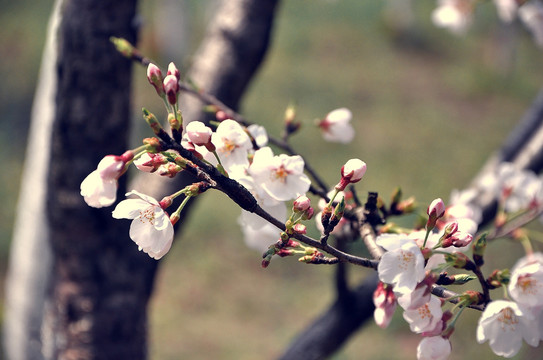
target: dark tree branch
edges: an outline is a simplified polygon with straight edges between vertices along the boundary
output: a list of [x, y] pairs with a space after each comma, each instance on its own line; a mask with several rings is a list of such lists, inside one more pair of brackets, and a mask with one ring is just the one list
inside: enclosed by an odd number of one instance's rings
[[374, 307], [372, 299], [373, 292], [377, 284], [378, 280], [376, 273], [372, 273], [356, 288], [348, 294], [339, 298], [326, 310], [318, 317], [293, 341], [291, 345], [280, 358], [282, 360], [311, 360], [326, 359], [338, 350], [352, 334], [356, 332], [374, 311]]

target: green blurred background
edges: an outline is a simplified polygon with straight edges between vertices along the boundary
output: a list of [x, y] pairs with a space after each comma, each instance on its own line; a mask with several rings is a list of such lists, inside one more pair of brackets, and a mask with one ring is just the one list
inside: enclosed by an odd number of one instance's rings
[[[348, 158], [359, 157], [368, 163], [368, 172], [357, 188], [360, 194], [375, 190], [386, 198], [399, 184], [406, 195], [415, 195], [423, 207], [436, 197], [448, 198], [452, 189], [465, 187], [492, 151], [497, 148], [524, 113], [543, 83], [542, 54], [522, 27], [501, 25], [491, 2], [486, 2], [477, 8], [474, 26], [465, 37], [456, 37], [431, 25], [430, 14], [436, 2], [429, 0], [413, 1], [412, 13], [394, 11], [390, 1], [285, 0], [279, 9], [270, 53], [246, 95], [242, 110], [249, 120], [266, 125], [274, 136], [279, 133], [285, 107], [295, 101], [303, 130], [292, 138], [293, 144], [323, 176], [330, 185], [337, 181], [339, 168]], [[163, 260], [150, 310], [151, 359], [274, 359], [298, 333], [333, 300], [332, 267], [300, 265], [293, 259], [275, 259], [267, 270], [260, 267], [260, 254], [245, 247], [237, 221], [239, 210], [223, 195], [208, 191], [202, 196], [183, 233], [168, 256]], [[0, 210], [0, 279], [4, 279], [30, 111], [52, 0], [10, 2], [1, 0], [0, 61], [0, 159], [5, 171], [0, 172], [2, 206]], [[206, 23], [215, 15], [215, 1], [162, 1], [141, 3], [141, 49], [164, 66], [173, 59], [183, 72], [203, 35]], [[398, 310], [395, 319], [387, 331], [370, 324], [355, 335], [334, 359], [414, 359], [420, 336], [410, 333]], [[312, 121], [343, 105], [353, 111], [357, 138], [348, 146], [324, 143]], [[455, 359], [495, 359], [487, 344], [477, 345], [474, 337], [477, 314], [466, 311], [452, 340]], [[165, 42], [159, 30], [165, 12], [158, 10], [167, 3], [181, 6], [179, 40]], [[142, 68], [135, 68], [134, 108], [160, 109], [160, 101], [154, 99]], [[509, 268], [521, 253], [520, 246], [502, 240], [493, 246], [488, 256], [491, 264]], [[543, 351], [525, 346], [516, 359], [543, 358]], [[351, 268], [351, 280], [354, 285], [368, 274], [366, 270]], [[139, 112], [135, 110], [134, 120], [140, 122]]]

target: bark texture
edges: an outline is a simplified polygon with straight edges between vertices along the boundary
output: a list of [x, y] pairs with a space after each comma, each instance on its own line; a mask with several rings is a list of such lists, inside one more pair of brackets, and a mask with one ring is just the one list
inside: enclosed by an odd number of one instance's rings
[[[131, 63], [116, 52], [109, 39], [112, 36], [123, 37], [134, 43], [136, 39], [136, 30], [133, 26], [137, 0], [104, 1], [80, 0], [64, 2], [59, 30], [58, 59], [56, 66], [57, 87], [55, 103], [56, 108], [51, 137], [51, 155], [47, 188], [47, 211], [51, 247], [53, 252], [53, 267], [43, 324], [43, 350], [45, 359], [142, 359], [146, 357], [147, 304], [151, 291], [156, 262], [140, 252], [128, 237], [128, 222], [115, 220], [111, 216], [111, 209], [95, 209], [86, 205], [79, 193], [80, 183], [105, 154], [120, 154], [126, 150], [130, 123]], [[121, 182], [118, 194], [123, 194], [126, 190]]]

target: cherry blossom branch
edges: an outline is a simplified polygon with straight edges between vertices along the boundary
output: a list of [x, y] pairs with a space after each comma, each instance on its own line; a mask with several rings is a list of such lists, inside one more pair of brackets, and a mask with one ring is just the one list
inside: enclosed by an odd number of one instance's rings
[[[177, 151], [182, 157], [188, 160], [186, 169], [198, 178], [207, 182], [213, 187], [221, 191], [231, 198], [235, 203], [245, 210], [254, 213], [283, 231], [287, 230], [285, 224], [278, 220], [260, 207], [252, 194], [244, 187], [236, 181], [224, 176], [214, 167], [198, 159], [189, 151], [184, 148], [178, 143], [168, 134], [162, 129], [154, 133], [161, 139], [163, 150], [169, 149]], [[291, 236], [304, 243], [321, 250], [333, 256], [337, 257], [339, 261], [349, 262], [360, 266], [377, 269], [378, 261], [368, 259], [355, 256], [341, 251], [327, 244], [324, 244], [303, 234], [295, 233]]]
[[[253, 125], [252, 123], [246, 119], [240, 114], [235, 111], [222, 102], [216, 97], [198, 89], [196, 89], [187, 82], [181, 81], [179, 83], [180, 90], [190, 94], [196, 97], [205, 103], [216, 107], [225, 113], [227, 117], [232, 119], [245, 126]], [[320, 188], [320, 190], [313, 188], [309, 190], [326, 199], [326, 194], [329, 188], [327, 184], [323, 181], [313, 168], [309, 164], [306, 159], [302, 156], [304, 160], [305, 168], [307, 172], [314, 180]], [[286, 142], [269, 136], [269, 142], [285, 151], [290, 155], [300, 155]]]
[[[447, 300], [449, 302], [456, 304], [460, 302], [459, 298], [459, 294], [456, 293], [444, 287], [435, 284], [431, 286], [431, 293], [434, 295]], [[471, 304], [473, 305], [468, 305], [467, 307], [477, 310], [483, 311], [485, 307], [485, 304], [481, 305], [477, 304], [475, 305]]]

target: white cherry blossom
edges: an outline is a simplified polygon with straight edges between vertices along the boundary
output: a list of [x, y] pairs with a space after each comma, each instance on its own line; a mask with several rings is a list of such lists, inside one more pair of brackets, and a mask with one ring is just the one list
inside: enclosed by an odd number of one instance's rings
[[233, 120], [228, 119], [221, 122], [212, 136], [211, 140], [222, 163], [222, 164], [228, 173], [232, 167], [241, 165], [246, 167], [249, 165], [248, 156], [249, 149], [252, 149], [252, 144], [250, 138], [240, 124]]
[[543, 253], [534, 253], [526, 256], [518, 260], [511, 272], [511, 276], [508, 288], [510, 295], [516, 302], [529, 307], [539, 307], [543, 306]]
[[416, 333], [433, 332], [438, 326], [442, 326], [442, 320], [443, 312], [441, 306], [441, 302], [436, 296], [431, 296], [429, 301], [416, 309], [408, 309], [404, 311], [403, 316], [410, 326], [411, 331]]
[[348, 143], [354, 139], [355, 132], [351, 124], [352, 114], [350, 110], [346, 108], [339, 108], [328, 113], [325, 118], [318, 123], [318, 125], [322, 131], [323, 138], [327, 141], [331, 142]]
[[309, 178], [304, 173], [304, 162], [300, 155], [290, 156], [281, 154], [275, 157], [270, 147], [265, 147], [256, 151], [254, 155], [253, 161], [249, 168], [249, 174], [254, 178], [255, 184], [258, 184], [269, 196], [278, 201], [286, 201], [294, 199], [298, 196], [306, 193], [309, 189], [311, 182]]
[[444, 338], [441, 336], [433, 336], [431, 337], [424, 337], [419, 344], [417, 348], [417, 360], [447, 360], [451, 352], [451, 345], [449, 340]]
[[259, 148], [266, 146], [268, 143], [268, 136], [265, 127], [256, 124], [252, 124], [247, 127], [247, 129], [251, 135], [254, 139], [256, 144]]
[[496, 300], [488, 304], [479, 320], [477, 330], [477, 341], [481, 343], [488, 341], [492, 350], [496, 355], [508, 358], [512, 357], [517, 354], [521, 347], [523, 338], [530, 345], [535, 347], [539, 342], [539, 332], [538, 325], [534, 318], [533, 314], [526, 308], [512, 301], [504, 300]]
[[509, 23], [513, 21], [516, 17], [519, 6], [517, 0], [493, 0], [494, 4], [496, 7], [498, 15], [502, 21]]
[[162, 208], [157, 200], [149, 196], [134, 190], [126, 194], [126, 196], [135, 195], [140, 199], [127, 199], [120, 202], [113, 211], [112, 216], [117, 219], [133, 219], [129, 232], [130, 237], [138, 246], [140, 251], [147, 253], [150, 257], [158, 260], [168, 252], [172, 245], [174, 234], [174, 230], [168, 215]]
[[405, 235], [391, 234], [381, 234], [376, 241], [377, 245], [381, 246], [387, 250], [380, 260], [378, 267], [378, 272], [379, 278], [382, 282], [394, 285], [394, 291], [401, 294], [413, 291], [419, 282], [425, 278], [424, 259], [419, 247], [414, 241]]
[[543, 46], [543, 5], [538, 1], [529, 1], [519, 7], [518, 11], [518, 15], [521, 20], [524, 24], [531, 32], [537, 45], [541, 47]]
[[436, 26], [448, 29], [453, 33], [460, 35], [465, 34], [472, 22], [472, 13], [473, 9], [472, 0], [438, 0], [438, 6], [432, 13], [431, 19]]
[[510, 163], [505, 163], [500, 166], [497, 175], [499, 179], [499, 187], [500, 195], [506, 194], [505, 199], [505, 209], [509, 212], [514, 212], [527, 209], [533, 204], [543, 204], [543, 182], [534, 172], [519, 169], [514, 165]]
[[[257, 215], [244, 210], [243, 209], [238, 221], [241, 226], [244, 236], [245, 243], [248, 247], [258, 251], [263, 252], [272, 244], [279, 240], [280, 229], [266, 221]], [[286, 221], [287, 215], [287, 209], [285, 204], [282, 202], [272, 206], [267, 206], [261, 205], [265, 210], [277, 219], [282, 222]]]
[[82, 182], [80, 186], [80, 193], [84, 198], [85, 201], [89, 206], [97, 208], [106, 207], [111, 205], [115, 202], [119, 176], [121, 175], [125, 164], [121, 156], [108, 155], [103, 158], [98, 165], [96, 170], [90, 173]]

